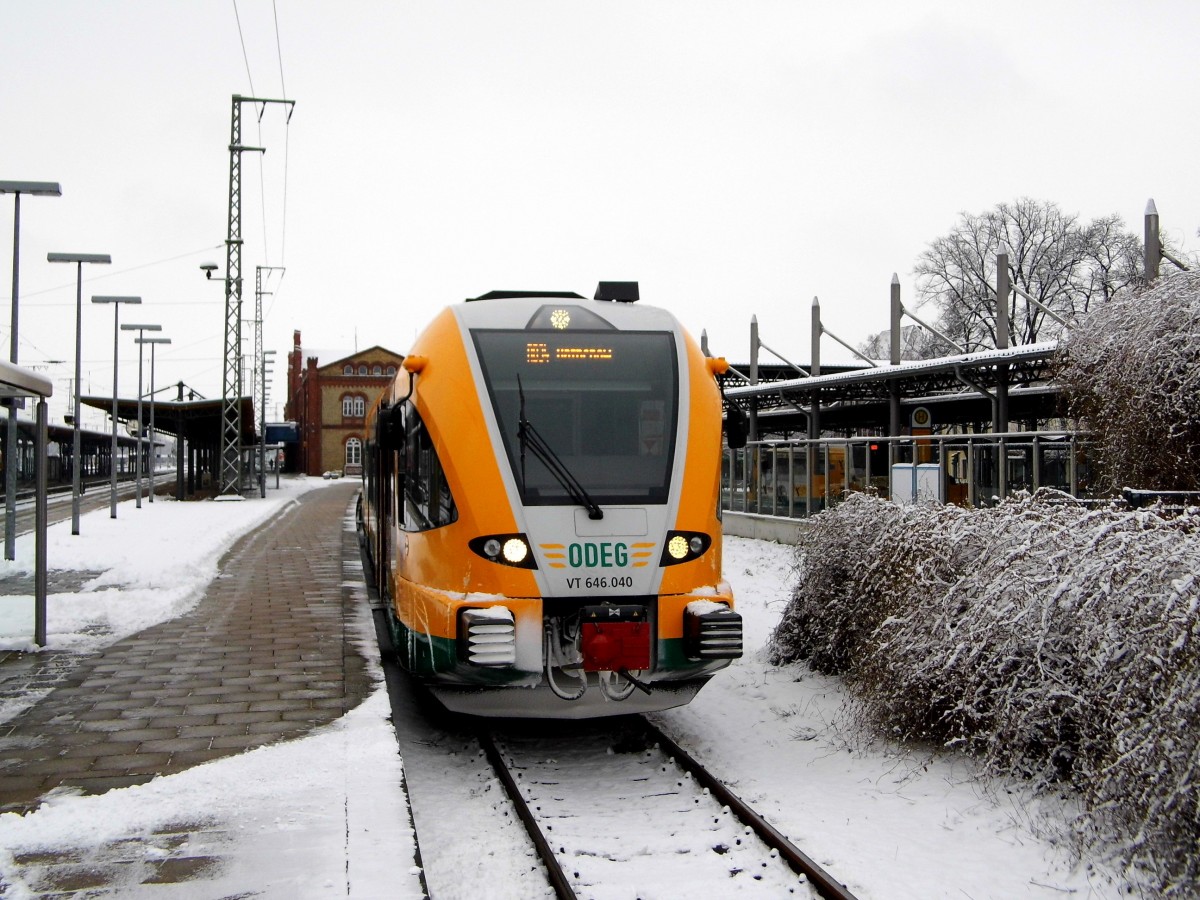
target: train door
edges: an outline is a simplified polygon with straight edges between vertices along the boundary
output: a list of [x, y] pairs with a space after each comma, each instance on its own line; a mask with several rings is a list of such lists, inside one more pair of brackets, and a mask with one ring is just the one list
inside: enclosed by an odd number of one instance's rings
[[376, 421], [377, 483], [377, 493], [374, 498], [377, 514], [376, 545], [376, 586], [382, 598], [389, 598], [390, 546], [390, 536], [395, 519], [393, 505], [394, 499], [395, 453], [393, 436], [394, 432], [387, 411], [381, 411]]

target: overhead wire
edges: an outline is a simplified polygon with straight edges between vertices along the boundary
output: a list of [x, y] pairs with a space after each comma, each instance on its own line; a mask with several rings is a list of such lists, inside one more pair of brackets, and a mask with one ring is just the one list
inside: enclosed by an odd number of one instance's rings
[[[286, 232], [290, 137], [290, 111], [285, 123], [282, 204], [280, 230], [280, 246], [279, 250], [281, 266], [271, 267], [271, 247], [269, 236], [264, 165], [262, 154], [259, 154], [260, 199], [262, 211], [263, 251], [266, 267], [282, 269], [282, 263], [286, 256]], [[272, 12], [282, 100], [288, 98], [284, 71], [278, 13], [276, 0], [272, 0]], [[255, 96], [251, 71], [246, 44], [236, 0], [232, 0], [248, 79], [252, 96]], [[264, 327], [277, 298], [275, 292], [271, 292], [268, 308], [261, 312], [262, 320], [258, 325], [260, 329]], [[257, 118], [259, 145], [263, 147], [262, 130], [262, 113]]]
[[[280, 250], [281, 264], [286, 260], [286, 241], [288, 170], [288, 157], [290, 130], [290, 114], [285, 122], [285, 143], [281, 235], [281, 246]], [[274, 20], [277, 55], [281, 86], [281, 94], [284, 100], [288, 98], [284, 74], [277, 8], [276, 1], [272, 0], [272, 8]]]
[[[285, 142], [283, 176], [282, 214], [283, 220], [280, 226], [281, 243], [280, 250], [281, 258], [286, 256], [286, 219], [288, 186], [290, 121], [290, 114], [285, 124]], [[269, 227], [267, 210], [264, 163], [261, 154], [258, 161], [260, 185], [260, 201], [262, 208], [262, 221], [264, 256], [267, 265], [271, 265], [271, 246], [269, 240]], [[273, 0], [272, 9], [277, 58], [280, 76], [282, 99], [288, 98], [284, 73], [277, 5]], [[252, 95], [254, 95], [254, 86], [243, 29], [237, 6], [237, 0], [232, 0], [243, 54], [243, 58]], [[262, 142], [262, 123], [260, 114], [257, 121], [257, 130], [260, 146]]]
[[255, 95], [252, 76], [245, 42], [236, 0], [232, 0], [232, 3], [244, 60], [251, 92], [251, 96]]
[[[251, 98], [257, 96], [254, 85], [244, 34], [236, 0], [232, 0], [233, 9], [249, 85]], [[267, 240], [267, 223], [264, 170], [261, 152], [258, 156], [258, 163], [260, 183], [260, 201], [262, 208], [263, 245], [266, 259], [269, 265], [270, 257], [269, 244]], [[256, 126], [259, 146], [263, 145], [261, 114], [256, 119]]]
[[[82, 283], [89, 283], [115, 277], [132, 272], [197, 255], [201, 253], [222, 249], [224, 245], [220, 244], [213, 246], [207, 246], [199, 249], [121, 269], [94, 274], [82, 279]], [[75, 287], [75, 281], [61, 285], [22, 293], [20, 299], [24, 301], [31, 297], [61, 291], [71, 287]], [[65, 304], [38, 304], [38, 306], [53, 306]]]

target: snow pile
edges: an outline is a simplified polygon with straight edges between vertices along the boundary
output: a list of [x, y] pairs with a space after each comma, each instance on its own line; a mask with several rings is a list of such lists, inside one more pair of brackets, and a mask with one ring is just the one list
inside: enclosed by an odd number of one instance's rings
[[1085, 424], [1097, 440], [1090, 459], [1103, 487], [1115, 490], [1127, 484], [1158, 490], [1200, 490], [1200, 273], [1182, 273], [1161, 279], [1143, 293], [1125, 296], [1096, 308], [1068, 338], [1059, 379], [1070, 396], [1070, 414]]
[[1148, 872], [1164, 895], [1187, 895], [1200, 880], [1200, 802], [1193, 782], [1200, 753], [1200, 616], [1200, 510], [1169, 518], [1155, 510], [1087, 509], [1058, 494], [1025, 495], [989, 509], [894, 504], [856, 493], [835, 509], [812, 519], [798, 542], [801, 565], [797, 589], [769, 645], [776, 664], [803, 659], [825, 674], [841, 674], [859, 699], [862, 721], [895, 739], [937, 742], [972, 753], [996, 773], [1026, 777], [1042, 789], [1067, 785], [1077, 790], [1085, 811], [1076, 821], [1079, 837], [1124, 865]]

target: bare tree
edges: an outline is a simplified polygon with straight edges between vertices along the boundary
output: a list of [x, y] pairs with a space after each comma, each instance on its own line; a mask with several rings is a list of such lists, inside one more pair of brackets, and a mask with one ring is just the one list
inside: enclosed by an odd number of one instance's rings
[[[902, 361], [929, 359], [955, 352], [955, 351], [918, 324], [901, 326], [901, 340], [900, 357]], [[890, 331], [885, 330], [871, 335], [857, 348], [860, 352], [874, 360], [890, 360]]]
[[[1109, 299], [1117, 290], [1140, 279], [1141, 242], [1115, 214], [1086, 224], [1051, 202], [1023, 198], [1013, 203], [1003, 203], [980, 215], [963, 214], [950, 233], [932, 242], [918, 259], [915, 267], [918, 295], [938, 309], [939, 329], [971, 351], [996, 346], [995, 273], [996, 255], [1002, 244], [1008, 248], [1010, 283], [1070, 323], [1094, 304]], [[1038, 306], [1014, 291], [1009, 299], [1010, 344], [1030, 343], [1059, 336], [1063, 327]]]

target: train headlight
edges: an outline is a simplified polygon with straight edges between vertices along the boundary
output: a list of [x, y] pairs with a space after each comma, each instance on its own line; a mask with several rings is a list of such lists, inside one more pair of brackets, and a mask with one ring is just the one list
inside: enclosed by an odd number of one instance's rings
[[704, 533], [684, 531], [672, 531], [668, 533], [666, 543], [660, 561], [661, 566], [673, 565], [688, 562], [696, 559], [703, 555], [711, 545], [712, 541], [711, 537]]
[[494, 563], [521, 568], [532, 569], [538, 568], [528, 540], [524, 534], [502, 534], [476, 537], [468, 542], [469, 548], [478, 555]]

